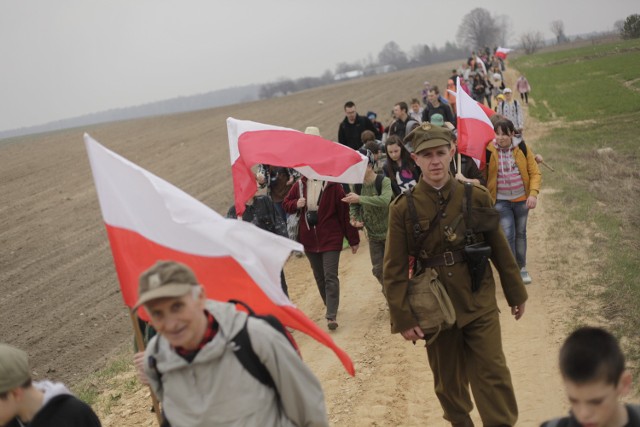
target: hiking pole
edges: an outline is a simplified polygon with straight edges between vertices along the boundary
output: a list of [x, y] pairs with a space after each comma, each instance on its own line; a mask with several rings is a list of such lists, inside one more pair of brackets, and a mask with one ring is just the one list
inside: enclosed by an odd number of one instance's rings
[[542, 164], [550, 170], [554, 172], [555, 172], [555, 169], [553, 168], [549, 165], [543, 160], [542, 162], [541, 160], [541, 164]]
[[[144, 339], [141, 331], [137, 316], [132, 309], [130, 315], [133, 326], [136, 344], [139, 351], [145, 351], [145, 346]], [[162, 414], [160, 409], [160, 405], [158, 400], [150, 385], [149, 386], [153, 408], [156, 415], [158, 421], [158, 425], [162, 426]]]

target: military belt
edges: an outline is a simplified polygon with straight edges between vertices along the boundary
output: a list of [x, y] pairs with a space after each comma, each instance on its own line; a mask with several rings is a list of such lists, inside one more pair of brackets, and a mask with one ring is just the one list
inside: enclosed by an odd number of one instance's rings
[[447, 251], [441, 254], [434, 256], [426, 258], [421, 258], [421, 265], [425, 268], [429, 268], [441, 266], [450, 266], [456, 263], [460, 262], [465, 261], [464, 254], [463, 250], [457, 250], [453, 251]]

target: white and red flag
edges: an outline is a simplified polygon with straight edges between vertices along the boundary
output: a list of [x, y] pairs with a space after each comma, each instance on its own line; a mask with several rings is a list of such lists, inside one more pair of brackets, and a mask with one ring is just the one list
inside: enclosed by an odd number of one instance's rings
[[489, 116], [495, 113], [490, 109], [472, 99], [461, 87], [458, 79], [456, 96], [458, 143], [457, 149], [460, 153], [472, 157], [480, 169], [485, 168], [485, 151], [487, 144], [495, 138], [495, 133]]
[[240, 216], [245, 208], [245, 202], [254, 196], [257, 189], [256, 180], [250, 167], [261, 163], [295, 169], [308, 178], [349, 184], [362, 183], [367, 165], [367, 158], [351, 148], [315, 135], [306, 134], [297, 130], [258, 123], [257, 122], [228, 118], [227, 123], [236, 211]]
[[[233, 298], [246, 302], [259, 314], [272, 313], [285, 325], [303, 332], [333, 350], [350, 374], [354, 374], [353, 364], [348, 355], [334, 343], [330, 337], [290, 302], [281, 289], [280, 272], [292, 250], [302, 250], [301, 244], [260, 229], [249, 223], [225, 218], [181, 190], [106, 148], [85, 134], [85, 143], [124, 301], [129, 308], [133, 307], [137, 299], [138, 277], [158, 260], [172, 260], [181, 262], [191, 267], [205, 289], [208, 298], [225, 301]], [[147, 320], [147, 314], [140, 309], [139, 316]]]
[[495, 56], [500, 58], [502, 59], [506, 59], [507, 55], [512, 51], [512, 49], [500, 47], [498, 47], [495, 53]]

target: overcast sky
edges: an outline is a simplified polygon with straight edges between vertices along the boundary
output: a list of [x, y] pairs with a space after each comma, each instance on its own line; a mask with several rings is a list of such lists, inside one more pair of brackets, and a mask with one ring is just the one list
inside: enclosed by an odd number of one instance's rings
[[556, 19], [563, 20], [568, 35], [612, 29], [614, 22], [640, 10], [637, 0], [486, 0], [482, 2], [406, 0], [402, 1], [360, 0], [246, 0], [242, 1], [210, 0], [0, 0], [0, 130], [12, 129], [90, 113], [240, 85], [268, 82], [279, 77], [319, 76], [327, 69], [334, 71], [336, 63], [359, 61], [370, 54], [375, 58], [385, 43], [393, 40], [407, 53], [417, 44], [442, 47], [446, 41], [454, 41], [462, 17], [475, 7], [483, 7], [493, 14], [509, 16], [512, 22], [510, 43], [516, 43], [521, 33], [537, 29], [550, 39], [549, 23]]

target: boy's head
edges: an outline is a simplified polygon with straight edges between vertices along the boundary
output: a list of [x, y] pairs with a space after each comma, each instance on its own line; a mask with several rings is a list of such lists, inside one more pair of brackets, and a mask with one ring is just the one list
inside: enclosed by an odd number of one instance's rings
[[629, 391], [631, 384], [631, 374], [625, 370], [625, 360], [617, 340], [609, 333], [601, 328], [589, 327], [582, 327], [573, 332], [565, 341], [560, 351], [559, 361], [560, 369], [573, 414], [582, 425], [605, 426], [615, 424], [625, 412], [624, 406], [617, 400]]
[[17, 416], [19, 411], [24, 389], [31, 386], [31, 378], [27, 354], [23, 351], [7, 344], [0, 344], [0, 425], [8, 424], [11, 420]]

